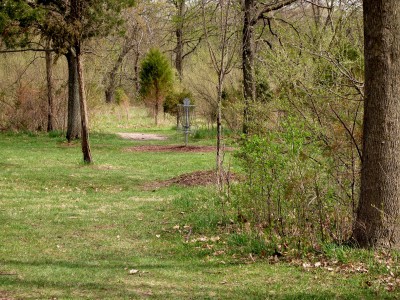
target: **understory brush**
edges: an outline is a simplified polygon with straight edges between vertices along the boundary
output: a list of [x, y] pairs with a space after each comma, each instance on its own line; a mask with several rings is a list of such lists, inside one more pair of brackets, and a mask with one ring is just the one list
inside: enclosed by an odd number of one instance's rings
[[191, 230], [191, 234], [225, 236], [224, 252], [242, 255], [256, 255], [264, 258], [273, 255], [292, 257], [304, 257], [311, 253], [328, 257], [335, 256], [338, 261], [345, 262], [346, 245], [350, 242], [354, 210], [353, 198], [348, 196], [350, 192], [346, 193], [345, 189], [351, 189], [351, 178], [346, 177], [346, 171], [340, 178], [335, 165], [323, 143], [314, 138], [316, 132], [308, 129], [294, 118], [289, 117], [281, 123], [279, 128], [262, 134], [250, 136], [242, 140], [239, 148], [235, 153], [234, 164], [239, 166], [243, 177], [239, 182], [226, 184], [223, 194], [207, 191], [185, 192], [172, 202], [178, 210], [184, 211], [183, 219]]
[[294, 120], [289, 118], [281, 124], [281, 129], [260, 135], [254, 135], [243, 141], [236, 157], [245, 175], [245, 180], [239, 184], [232, 187], [231, 203], [242, 217], [249, 222], [254, 230], [263, 234], [269, 239], [281, 239], [282, 243], [296, 245], [297, 250], [308, 249], [320, 249], [322, 243], [344, 243], [350, 239], [353, 217], [353, 202], [343, 191], [343, 187], [350, 189], [350, 181], [344, 176], [339, 178], [335, 173], [335, 167], [323, 144], [313, 137], [314, 133]]
[[[176, 248], [182, 257], [197, 257], [212, 262], [216, 262], [233, 265], [242, 263], [249, 264], [261, 262], [271, 265], [284, 263], [315, 275], [321, 272], [326, 276], [335, 274], [349, 278], [353, 276], [366, 276], [363, 286], [378, 293], [383, 289], [390, 292], [398, 291], [400, 270], [399, 263], [399, 254], [395, 251], [358, 249], [351, 246], [337, 243], [332, 240], [319, 240], [317, 244], [307, 243], [307, 236], [302, 236], [300, 245], [298, 239], [280, 235], [278, 231], [267, 228], [263, 228], [238, 214], [237, 207], [212, 189], [208, 188], [188, 190], [176, 197], [168, 204], [170, 210], [175, 216], [172, 236], [178, 236]], [[234, 188], [239, 188], [240, 183]]]

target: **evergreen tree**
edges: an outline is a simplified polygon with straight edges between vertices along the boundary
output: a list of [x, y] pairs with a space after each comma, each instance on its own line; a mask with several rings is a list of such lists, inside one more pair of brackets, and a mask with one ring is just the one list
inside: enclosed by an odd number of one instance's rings
[[106, 35], [122, 21], [119, 15], [120, 11], [125, 7], [133, 5], [133, 0], [46, 0], [6, 0], [0, 4], [0, 35], [8, 47], [28, 47], [31, 41], [41, 37], [51, 42], [54, 51], [66, 56], [68, 62], [69, 82], [67, 139], [70, 140], [82, 136], [82, 149], [85, 162], [92, 162], [88, 138], [86, 103], [82, 98], [83, 92], [83, 70], [81, 57], [83, 42], [93, 37]]
[[146, 56], [141, 64], [140, 79], [141, 88], [140, 92], [145, 102], [154, 107], [154, 112], [155, 124], [158, 125], [158, 118], [159, 108], [164, 101], [166, 95], [171, 88], [173, 83], [173, 72], [167, 58], [157, 49], [151, 49]]

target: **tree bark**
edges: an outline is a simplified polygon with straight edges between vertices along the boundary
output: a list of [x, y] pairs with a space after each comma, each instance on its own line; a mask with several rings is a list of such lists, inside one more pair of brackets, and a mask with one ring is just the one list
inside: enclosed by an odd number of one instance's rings
[[68, 65], [68, 106], [67, 129], [67, 133], [66, 137], [69, 143], [72, 140], [79, 138], [81, 133], [80, 112], [79, 86], [77, 64], [75, 50], [71, 49], [67, 52], [66, 57]]
[[53, 63], [52, 54], [50, 50], [50, 46], [48, 43], [47, 48], [48, 49], [45, 53], [46, 67], [47, 91], [48, 105], [48, 117], [47, 128], [47, 132], [54, 130], [54, 116], [53, 118], [54, 113], [54, 109], [53, 105], [54, 101], [53, 94], [53, 82], [52, 67]]
[[256, 87], [254, 65], [254, 15], [255, 0], [244, 0], [244, 8], [243, 6], [244, 14], [243, 26], [242, 43], [242, 63], [243, 81], [244, 105], [245, 105], [243, 115], [243, 133], [247, 134], [249, 133], [250, 115], [251, 104], [255, 101], [256, 97]]
[[361, 190], [360, 199], [353, 236], [360, 247], [392, 247], [400, 249], [400, 228], [398, 223], [400, 194], [400, 55], [400, 3], [396, 0], [364, 0], [365, 70], [365, 90], [363, 134], [363, 154], [361, 176]]
[[85, 163], [92, 163], [92, 159], [89, 140], [88, 121], [88, 117], [86, 99], [85, 92], [84, 79], [83, 68], [83, 64], [81, 60], [81, 55], [79, 46], [77, 49], [76, 57], [78, 74], [79, 86], [80, 105], [81, 123], [82, 135], [81, 142], [83, 157]]
[[183, 75], [183, 20], [184, 16], [185, 0], [177, 0], [175, 5], [178, 11], [177, 16], [178, 18], [176, 30], [175, 29], [176, 40], [175, 55], [176, 53], [175, 60], [175, 66], [178, 72], [179, 77], [180, 81], [182, 81]]

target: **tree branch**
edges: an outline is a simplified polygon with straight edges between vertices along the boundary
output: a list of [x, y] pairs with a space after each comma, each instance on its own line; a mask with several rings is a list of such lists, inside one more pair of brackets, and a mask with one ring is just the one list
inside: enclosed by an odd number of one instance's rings
[[28, 48], [24, 49], [16, 49], [4, 50], [0, 50], [0, 54], [3, 53], [11, 53], [28, 52], [30, 51], [35, 52], [41, 52], [52, 51], [56, 51], [53, 49], [41, 49], [31, 48]]
[[349, 135], [356, 148], [361, 162], [363, 161], [362, 153], [354, 136], [350, 129], [347, 126], [342, 119], [338, 114], [333, 108], [330, 103], [329, 105], [332, 111], [335, 115], [339, 121], [345, 129]]
[[280, 1], [276, 1], [273, 3], [264, 5], [259, 11], [257, 11], [255, 15], [253, 21], [252, 19], [252, 24], [255, 25], [258, 20], [263, 18], [263, 15], [270, 12], [278, 10], [293, 3], [297, 1], [298, 0], [282, 0]]

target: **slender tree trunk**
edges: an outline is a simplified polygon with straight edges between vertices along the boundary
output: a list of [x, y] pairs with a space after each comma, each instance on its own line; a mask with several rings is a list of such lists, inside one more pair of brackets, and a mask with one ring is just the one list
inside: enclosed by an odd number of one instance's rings
[[85, 163], [92, 163], [92, 159], [89, 140], [88, 121], [88, 117], [86, 99], [85, 93], [84, 78], [83, 67], [83, 63], [81, 59], [80, 47], [77, 47], [77, 52], [76, 57], [78, 74], [79, 86], [80, 105], [81, 121], [82, 137], [81, 142], [83, 157]]
[[155, 82], [155, 112], [154, 111], [155, 117], [154, 115], [155, 119], [155, 125], [158, 126], [158, 121], [159, 105], [159, 100], [160, 102], [159, 96], [160, 98], [159, 91], [159, 87], [157, 82]]
[[139, 95], [140, 86], [139, 73], [139, 62], [140, 54], [139, 49], [136, 49], [135, 54], [134, 61], [134, 65], [135, 83], [135, 89], [136, 95]]
[[185, 5], [185, 0], [177, 0], [176, 3], [176, 7], [178, 11], [177, 15], [178, 19], [176, 26], [177, 26], [175, 32], [176, 37], [175, 60], [175, 66], [178, 72], [179, 77], [180, 81], [182, 81], [183, 75], [183, 21]]
[[255, 81], [254, 58], [254, 30], [253, 17], [255, 6], [255, 0], [244, 0], [244, 18], [243, 23], [242, 46], [242, 61], [243, 83], [244, 101], [243, 124], [243, 128], [242, 130], [246, 135], [249, 131], [249, 127], [251, 116], [251, 112], [250, 112], [252, 103], [256, 100], [256, 85]]
[[222, 102], [223, 77], [225, 75], [219, 74], [218, 84], [217, 91], [217, 135], [216, 156], [217, 178], [217, 185], [220, 191], [222, 191], [223, 187], [223, 163], [222, 158], [223, 160], [222, 138]]
[[360, 247], [389, 247], [400, 248], [399, 206], [400, 196], [400, 62], [400, 2], [396, 0], [364, 0], [365, 70], [365, 87], [363, 149], [363, 156], [361, 176], [361, 194], [353, 235]]
[[[48, 117], [47, 128], [47, 132], [54, 130], [54, 123], [53, 125], [54, 120], [53, 115], [54, 117], [54, 109], [53, 105], [54, 101], [53, 94], [53, 78], [52, 71], [53, 63], [52, 54], [50, 50], [47, 50], [45, 54], [46, 66], [47, 89], [48, 107]], [[50, 43], [49, 42], [46, 49], [50, 49]]]
[[79, 88], [78, 76], [77, 65], [76, 57], [74, 52], [71, 48], [66, 55], [68, 66], [68, 108], [67, 129], [67, 133], [66, 137], [69, 142], [80, 137], [81, 129], [80, 119]]

